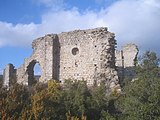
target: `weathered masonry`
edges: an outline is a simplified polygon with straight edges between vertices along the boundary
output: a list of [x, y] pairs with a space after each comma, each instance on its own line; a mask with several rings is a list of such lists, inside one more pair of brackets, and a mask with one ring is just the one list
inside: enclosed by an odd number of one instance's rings
[[[46, 83], [48, 80], [52, 79], [60, 81], [63, 83], [65, 79], [70, 79], [83, 80], [87, 81], [87, 85], [92, 85], [95, 83], [99, 84], [101, 81], [105, 81], [106, 85], [113, 87], [118, 85], [119, 81], [118, 74], [116, 70], [115, 62], [115, 48], [116, 42], [114, 34], [110, 32], [105, 28], [100, 28], [85, 30], [77, 30], [69, 32], [65, 32], [60, 34], [49, 34], [37, 39], [33, 41], [32, 45], [33, 51], [32, 55], [29, 58], [25, 59], [24, 64], [19, 67], [18, 69], [14, 69], [14, 66], [11, 64], [8, 65], [4, 71], [4, 85], [8, 85], [14, 75], [16, 76], [18, 82], [27, 85], [32, 85], [34, 78], [34, 71], [33, 69], [36, 63], [40, 65], [42, 73], [38, 81]], [[123, 66], [121, 63], [128, 66], [132, 65], [132, 61], [137, 56], [129, 56], [124, 52], [123, 56], [119, 51], [116, 55], [119, 60], [116, 65]], [[125, 59], [121, 58], [125, 55]]]
[[118, 74], [120, 80], [123, 80], [124, 77], [127, 77], [133, 79], [135, 77], [135, 73], [134, 66], [136, 65], [138, 52], [139, 51], [137, 46], [135, 44], [129, 43], [131, 44], [127, 44], [123, 46], [121, 50], [115, 50], [116, 63]]

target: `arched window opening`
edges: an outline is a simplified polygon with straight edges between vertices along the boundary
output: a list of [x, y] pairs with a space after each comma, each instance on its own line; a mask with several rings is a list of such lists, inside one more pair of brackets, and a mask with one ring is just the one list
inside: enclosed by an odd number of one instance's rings
[[35, 60], [34, 60], [31, 62], [30, 63], [27, 68], [28, 80], [28, 86], [32, 86], [32, 85], [37, 83], [37, 81], [38, 83], [41, 76], [42, 72], [41, 73], [41, 68], [39, 64], [40, 63]]
[[41, 68], [39, 64], [40, 63], [36, 63], [34, 67], [34, 79], [35, 81], [39, 81], [40, 78], [42, 73]]

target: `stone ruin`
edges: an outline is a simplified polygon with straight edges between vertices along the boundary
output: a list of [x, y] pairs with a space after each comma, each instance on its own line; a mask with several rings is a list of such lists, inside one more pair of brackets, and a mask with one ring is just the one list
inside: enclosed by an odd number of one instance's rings
[[135, 66], [137, 61], [138, 51], [139, 51], [137, 46], [135, 44], [129, 43], [131, 44], [127, 44], [122, 47], [122, 50], [115, 50], [116, 63], [118, 74], [120, 80], [122, 80], [126, 77], [131, 78], [129, 79], [134, 79], [135, 75], [135, 71], [134, 66]]
[[4, 85], [8, 86], [14, 76], [16, 76], [17, 82], [26, 85], [31, 86], [34, 81], [34, 67], [37, 62], [40, 65], [42, 73], [40, 79], [39, 77], [39, 82], [45, 83], [49, 80], [53, 79], [59, 81], [63, 84], [63, 82], [67, 79], [81, 80], [85, 80], [89, 86], [96, 84], [98, 84], [103, 81], [108, 87], [112, 88], [119, 85], [119, 80], [124, 74], [124, 69], [130, 67], [134, 67], [134, 61], [136, 58], [138, 51], [137, 47], [133, 44], [129, 44], [123, 47], [122, 51], [115, 50], [116, 44], [115, 35], [108, 31], [106, 27], [102, 27], [100, 28], [91, 29], [85, 30], [77, 30], [69, 32], [66, 32], [58, 34], [49, 34], [44, 36], [37, 39], [32, 42], [33, 53], [30, 57], [24, 60], [24, 64], [17, 69], [16, 70], [12, 64], [8, 64], [5, 69], [3, 77], [4, 79]]

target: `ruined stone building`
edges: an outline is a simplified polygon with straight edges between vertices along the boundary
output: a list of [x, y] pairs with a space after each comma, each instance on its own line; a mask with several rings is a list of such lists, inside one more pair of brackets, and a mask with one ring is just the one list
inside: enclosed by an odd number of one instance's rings
[[[43, 82], [46, 83], [47, 81], [52, 79], [60, 81], [62, 83], [67, 79], [86, 80], [88, 85], [92, 85], [95, 83], [99, 83], [104, 80], [107, 85], [111, 87], [118, 85], [119, 81], [118, 75], [122, 75], [122, 69], [128, 67], [134, 66], [134, 61], [136, 57], [137, 53], [137, 48], [133, 43], [123, 47], [122, 51], [115, 50], [116, 44], [115, 35], [107, 30], [107, 28], [103, 28], [99, 28], [84, 30], [77, 30], [69, 32], [66, 32], [58, 34], [49, 34], [39, 38], [33, 41], [32, 44], [33, 52], [31, 56], [25, 59], [24, 63], [16, 70], [13, 65], [9, 64], [5, 67], [3, 78], [4, 76], [4, 85], [8, 85], [13, 77], [16, 76], [18, 82], [27, 85], [32, 85], [34, 78], [34, 67], [37, 62], [40, 65], [42, 73], [40, 79], [39, 77], [39, 82]], [[117, 72], [117, 67], [121, 69]]]

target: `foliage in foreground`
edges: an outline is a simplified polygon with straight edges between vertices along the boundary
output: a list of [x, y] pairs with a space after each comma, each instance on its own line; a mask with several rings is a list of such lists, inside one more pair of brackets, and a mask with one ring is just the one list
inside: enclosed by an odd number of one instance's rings
[[160, 119], [160, 75], [159, 60], [154, 52], [147, 51], [142, 57], [142, 58], [139, 65], [136, 68], [137, 74], [137, 78], [133, 81], [128, 83], [124, 88], [124, 95], [119, 98], [116, 102], [118, 107], [121, 111], [123, 114], [123, 119], [130, 120], [156, 120]]
[[32, 92], [30, 91], [24, 86], [16, 84], [13, 86], [8, 90], [4, 88], [1, 88], [0, 95], [0, 109], [1, 107], [0, 115], [2, 120], [9, 119], [13, 119], [17, 120], [26, 119], [35, 120], [44, 119], [53, 120], [51, 119], [58, 120], [88, 120], [86, 119], [96, 120], [105, 118], [104, 114], [108, 113], [108, 104], [109, 100], [105, 95], [105, 87], [104, 85], [98, 86], [93, 87], [95, 88], [88, 89], [86, 82], [82, 81], [78, 81], [72, 82], [74, 81], [68, 81], [64, 84], [63, 88], [57, 83], [54, 81], [49, 81], [48, 83], [48, 87], [46, 88], [42, 86], [44, 85], [38, 84], [32, 88]]
[[142, 58], [139, 65], [136, 68], [137, 75], [135, 81], [128, 81], [122, 89], [123, 89], [122, 95], [120, 97], [113, 94], [106, 96], [106, 88], [103, 84], [99, 86], [93, 86], [92, 88], [88, 88], [85, 81], [74, 81], [69, 80], [65, 82], [63, 86], [56, 82], [52, 80], [48, 82], [48, 87], [46, 88], [41, 84], [37, 84], [30, 90], [26, 87], [15, 83], [9, 90], [5, 88], [0, 87], [0, 119], [4, 120], [8, 119], [19, 120], [23, 119], [30, 120], [37, 120], [41, 119], [50, 120], [156, 120], [160, 119], [160, 79], [159, 60], [154, 52], [146, 52]]

